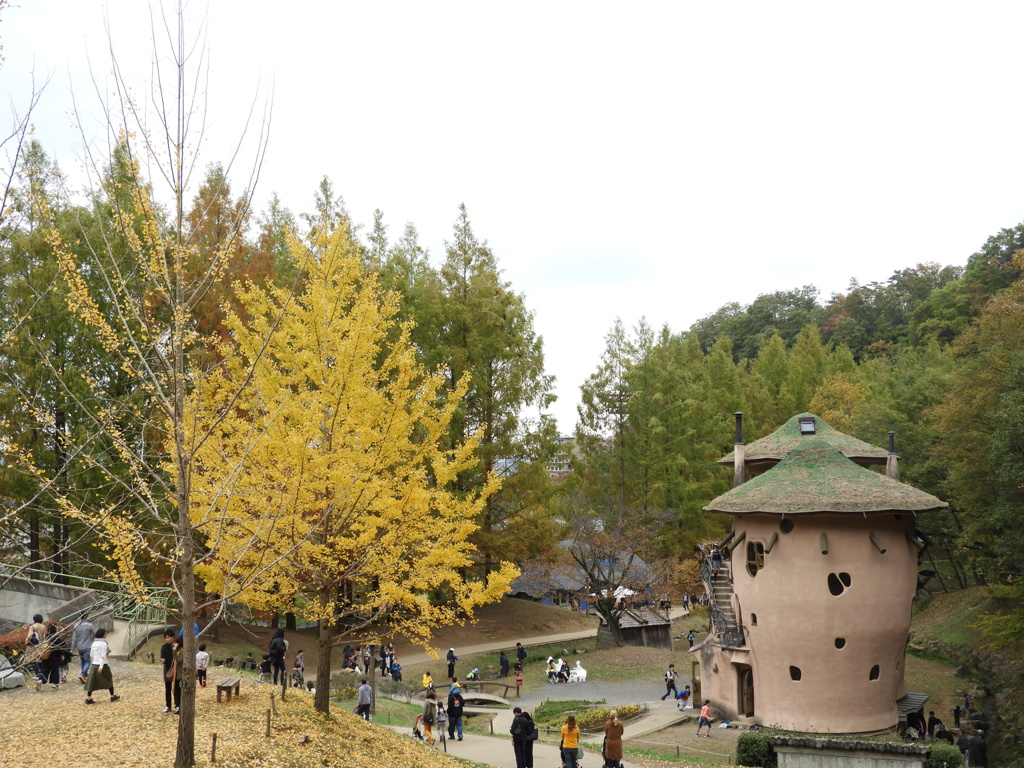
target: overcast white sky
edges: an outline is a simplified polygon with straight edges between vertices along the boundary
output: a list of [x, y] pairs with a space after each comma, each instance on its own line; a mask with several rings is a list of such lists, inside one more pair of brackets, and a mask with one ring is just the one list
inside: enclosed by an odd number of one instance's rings
[[[333, 180], [356, 221], [369, 227], [375, 207], [383, 210], [393, 238], [411, 220], [438, 262], [460, 202], [465, 202], [477, 236], [490, 242], [508, 279], [533, 311], [560, 400], [553, 409], [563, 433], [573, 429], [579, 385], [596, 366], [614, 318], [682, 330], [730, 300], [748, 303], [761, 293], [815, 284], [824, 297], [923, 261], [962, 265], [989, 235], [1024, 219], [1020, 180], [1024, 175], [1024, 56], [1019, 52], [1024, 3], [829, 2], [443, 2], [214, 0], [186, 6], [189, 19], [207, 21], [209, 129], [200, 153], [205, 162], [226, 161], [253, 99], [273, 98], [270, 146], [257, 193], [259, 209], [273, 191], [295, 212], [310, 210], [314, 189], [324, 174]], [[21, 107], [29, 95], [29, 75], [52, 78], [36, 116], [37, 136], [69, 172], [83, 152], [69, 114], [74, 93], [88, 129], [100, 135], [100, 112], [86, 57], [103, 88], [110, 67], [105, 17], [122, 67], [142, 85], [152, 58], [148, 5], [142, 0], [14, 0], [0, 23], [6, 61], [0, 73], [0, 96]]]

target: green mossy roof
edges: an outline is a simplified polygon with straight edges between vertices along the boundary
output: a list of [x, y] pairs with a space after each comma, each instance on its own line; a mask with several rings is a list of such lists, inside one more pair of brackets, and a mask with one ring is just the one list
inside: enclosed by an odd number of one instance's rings
[[[806, 441], [818, 439], [825, 440], [846, 457], [853, 459], [873, 459], [872, 463], [884, 464], [889, 453], [886, 449], [877, 447], [840, 432], [812, 413], [804, 413], [794, 416], [772, 433], [745, 446], [744, 461], [749, 462], [771, 460], [781, 460]], [[799, 418], [813, 417], [816, 422], [817, 435], [801, 435], [799, 428]], [[717, 463], [732, 466], [734, 462], [734, 452], [731, 452]]]
[[803, 514], [826, 512], [845, 513], [866, 513], [898, 511], [926, 511], [946, 507], [946, 503], [927, 493], [860, 466], [838, 452], [833, 444], [825, 439], [804, 438], [800, 446], [774, 467], [757, 477], [720, 496], [704, 507], [705, 511], [738, 514], [750, 513]]

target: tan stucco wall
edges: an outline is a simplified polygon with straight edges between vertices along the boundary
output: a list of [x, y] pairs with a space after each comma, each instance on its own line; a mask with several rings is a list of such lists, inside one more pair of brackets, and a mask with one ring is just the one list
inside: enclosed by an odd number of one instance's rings
[[[791, 533], [782, 533], [779, 515], [737, 515], [734, 524], [737, 536], [744, 531], [747, 537], [733, 553], [734, 607], [747, 632], [748, 654], [717, 649], [704, 654], [704, 693], [729, 713], [737, 710], [739, 693], [734, 664], [748, 664], [754, 669], [755, 721], [792, 730], [841, 733], [863, 732], [893, 726], [898, 720], [896, 700], [905, 693], [903, 662], [917, 580], [917, 550], [905, 535], [915, 527], [913, 513], [867, 515], [799, 515], [791, 518], [796, 526]], [[766, 545], [776, 531], [779, 539], [756, 576], [751, 577], [746, 569], [747, 542], [760, 541]], [[836, 597], [829, 591], [828, 574], [848, 573], [851, 583]], [[868, 537], [872, 531], [887, 550], [882, 555]], [[821, 554], [820, 534], [828, 536], [828, 555]], [[801, 680], [791, 680], [790, 666], [800, 668]], [[879, 678], [873, 681], [868, 678], [873, 665], [879, 666]], [[836, 647], [836, 637], [846, 640], [842, 649]]]

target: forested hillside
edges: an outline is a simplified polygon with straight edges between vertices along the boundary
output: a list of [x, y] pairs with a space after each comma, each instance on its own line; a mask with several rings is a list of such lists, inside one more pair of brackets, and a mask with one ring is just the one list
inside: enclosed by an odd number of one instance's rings
[[[497, 255], [475, 234], [465, 207], [458, 211], [440, 265], [420, 245], [412, 222], [393, 239], [381, 213], [362, 238], [350, 220], [342, 199], [327, 178], [313, 194], [312, 211], [297, 215], [274, 196], [266, 211], [252, 215], [246, 193], [234, 195], [222, 165], [211, 165], [181, 224], [198, 250], [224, 253], [224, 269], [205, 275], [201, 259], [189, 267], [209, 285], [191, 311], [201, 355], [215, 359], [218, 343], [229, 336], [225, 318], [240, 307], [236, 289], [246, 283], [295, 290], [306, 278], [288, 242], [340, 227], [349, 233], [364, 270], [397, 297], [397, 320], [406, 323], [422, 364], [444, 371], [450, 390], [462, 382], [468, 387], [445, 438], [454, 446], [479, 431], [478, 463], [458, 476], [456, 491], [469, 494], [500, 474], [502, 489], [489, 496], [474, 537], [482, 569], [505, 560], [518, 562], [547, 553], [575, 514], [625, 517], [647, 526], [661, 556], [684, 560], [696, 542], [721, 533], [725, 523], [700, 511], [706, 502], [729, 487], [729, 474], [715, 463], [732, 448], [732, 412], [744, 411], [747, 441], [767, 434], [797, 412], [813, 411], [838, 429], [880, 446], [894, 430], [904, 480], [950, 501], [949, 511], [922, 521], [937, 553], [954, 556], [975, 580], [1018, 597], [1024, 469], [1024, 353], [1024, 284], [1018, 251], [1024, 244], [1024, 224], [993, 235], [963, 268], [925, 263], [895, 271], [886, 282], [858, 285], [825, 299], [810, 285], [760, 296], [746, 307], [732, 302], [683, 330], [616, 324], [606, 336], [606, 350], [581, 392], [573, 475], [563, 484], [551, 484], [544, 466], [557, 451], [553, 424], [544, 416], [551, 384], [527, 299], [503, 278]], [[88, 429], [88, 378], [100, 371], [120, 403], [139, 403], [146, 396], [78, 326], [65, 302], [67, 291], [46, 233], [53, 227], [83, 255], [120, 246], [110, 241], [112, 202], [74, 199], [60, 184], [60, 173], [37, 143], [27, 143], [11, 195], [3, 236], [5, 438], [53, 479], [81, 487], [80, 505], [110, 503], [88, 463], [66, 453], [74, 433]], [[94, 547], [96, 532], [60, 511], [43, 482], [8, 461], [0, 478], [0, 493], [22, 511], [5, 519], [3, 546], [7, 562], [61, 574], [100, 575], [106, 555]], [[130, 179], [125, 151], [118, 151], [105, 168], [110, 181]]]

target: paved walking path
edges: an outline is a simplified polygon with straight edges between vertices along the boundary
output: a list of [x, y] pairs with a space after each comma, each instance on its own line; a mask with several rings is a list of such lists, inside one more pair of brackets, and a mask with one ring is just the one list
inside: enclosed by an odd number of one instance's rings
[[[444, 745], [438, 740], [435, 749], [445, 749], [453, 755], [497, 768], [516, 768], [515, 758], [509, 731], [513, 717], [511, 709], [498, 712], [493, 720], [494, 736], [474, 734], [467, 734], [463, 741], [447, 740]], [[685, 713], [678, 710], [672, 701], [648, 700], [649, 715], [626, 723], [624, 739], [628, 740], [682, 722], [694, 713], [691, 709]], [[541, 737], [534, 745], [534, 761], [536, 766], [556, 766], [561, 764], [558, 746], [558, 735], [553, 733], [541, 733]], [[585, 761], [589, 765], [600, 764], [599, 748], [586, 747], [588, 743], [599, 744], [603, 738], [600, 734], [583, 737]], [[580, 687], [571, 686], [576, 692], [575, 696], [556, 697], [530, 696], [521, 705], [525, 709], [532, 709], [542, 698], [573, 698], [580, 695], [590, 697], [595, 694]], [[637, 685], [633, 683], [612, 684], [608, 682], [607, 686], [615, 685], [623, 691], [618, 699], [625, 703], [628, 698], [625, 688]], [[409, 725], [386, 725], [393, 730], [407, 737], [411, 732]], [[622, 762], [625, 767], [631, 764], [628, 759]], [[567, 684], [557, 688], [570, 688]]]
[[[509, 651], [513, 650], [517, 641], [527, 648], [550, 644], [569, 643], [575, 640], [589, 639], [597, 635], [597, 627], [577, 631], [558, 634], [552, 634], [485, 643], [469, 646], [460, 646], [457, 651], [461, 655], [467, 655], [504, 650]], [[424, 652], [420, 653], [407, 653], [401, 654], [401, 662], [403, 666], [408, 666], [435, 661]], [[670, 609], [669, 614], [671, 621], [688, 615], [689, 611], [680, 607]]]

